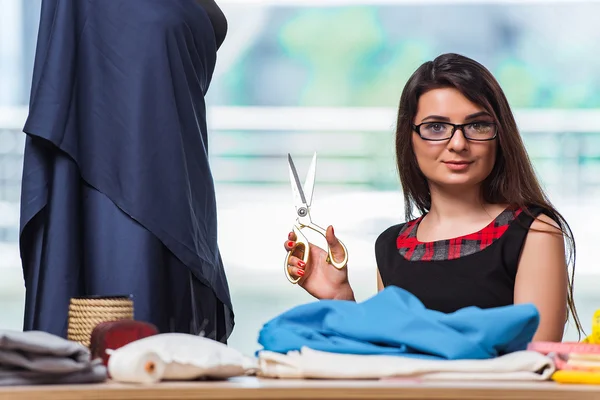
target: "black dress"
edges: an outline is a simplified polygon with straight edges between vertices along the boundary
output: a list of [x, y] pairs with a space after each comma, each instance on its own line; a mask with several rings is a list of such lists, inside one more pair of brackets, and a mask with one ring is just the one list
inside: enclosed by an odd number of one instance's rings
[[31, 93], [29, 114], [24, 130], [27, 135], [22, 182], [20, 247], [26, 291], [24, 330], [37, 329], [66, 337], [70, 297], [87, 296], [133, 295], [136, 319], [156, 324], [162, 333], [173, 331], [200, 334], [225, 342], [233, 329], [233, 312], [228, 284], [217, 241], [216, 195], [209, 161], [205, 97], [210, 85], [219, 47], [228, 28], [224, 16], [212, 1], [180, 0], [43, 0]]
[[[507, 208], [487, 226], [478, 232], [456, 238], [431, 242], [419, 242], [416, 236], [417, 228], [423, 216], [409, 222], [393, 226], [387, 229], [377, 238], [375, 248], [377, 264], [384, 286], [394, 285], [409, 291], [418, 298], [427, 308], [447, 313], [469, 306], [489, 308], [513, 304], [515, 280], [520, 256], [527, 233], [534, 219], [521, 209]], [[528, 210], [535, 217], [542, 212], [551, 215], [541, 209], [532, 207]]]

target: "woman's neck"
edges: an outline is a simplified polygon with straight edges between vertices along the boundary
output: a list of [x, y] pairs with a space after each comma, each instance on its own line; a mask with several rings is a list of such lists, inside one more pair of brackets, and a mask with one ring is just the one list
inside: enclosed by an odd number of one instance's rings
[[484, 214], [490, 214], [497, 206], [486, 204], [483, 199], [480, 186], [478, 186], [467, 189], [463, 187], [454, 189], [442, 188], [435, 185], [430, 185], [431, 201], [431, 206], [428, 215], [430, 222], [434, 222], [460, 220], [464, 221], [465, 217], [471, 216], [475, 219], [479, 218]]
[[505, 209], [507, 205], [486, 203], [482, 198], [480, 186], [469, 189], [461, 188], [452, 189], [436, 187], [430, 184], [431, 202], [431, 209], [419, 224], [417, 234], [418, 240], [428, 242], [447, 239], [466, 235], [478, 231], [487, 225]]

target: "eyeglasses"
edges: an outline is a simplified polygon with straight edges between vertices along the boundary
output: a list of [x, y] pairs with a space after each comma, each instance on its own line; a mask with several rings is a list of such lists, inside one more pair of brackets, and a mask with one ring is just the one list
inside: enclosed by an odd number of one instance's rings
[[467, 140], [478, 141], [489, 141], [495, 139], [497, 136], [497, 127], [495, 123], [487, 122], [473, 122], [465, 124], [454, 124], [446, 122], [425, 122], [418, 125], [411, 125], [415, 131], [422, 139], [430, 141], [440, 141], [452, 139], [456, 131], [460, 129]]

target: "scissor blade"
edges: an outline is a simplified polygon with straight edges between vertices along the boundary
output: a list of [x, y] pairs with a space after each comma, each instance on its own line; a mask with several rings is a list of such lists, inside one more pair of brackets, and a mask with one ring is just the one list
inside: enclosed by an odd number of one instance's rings
[[312, 159], [307, 175], [303, 190], [305, 194], [307, 202], [306, 205], [310, 206], [312, 202], [315, 181], [316, 169], [316, 161], [317, 153], [315, 152]]
[[289, 165], [290, 177], [291, 182], [293, 191], [296, 199], [294, 200], [298, 201], [297, 196], [299, 196], [300, 201], [304, 204], [306, 204], [306, 199], [301, 185], [299, 179], [298, 174], [290, 154], [288, 152], [288, 161]]

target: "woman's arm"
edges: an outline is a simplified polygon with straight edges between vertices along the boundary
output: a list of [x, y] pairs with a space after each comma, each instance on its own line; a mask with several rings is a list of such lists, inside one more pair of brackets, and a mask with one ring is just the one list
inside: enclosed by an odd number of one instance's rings
[[381, 276], [378, 268], [377, 270], [377, 290], [378, 292], [384, 289], [384, 287]]
[[526, 238], [519, 262], [514, 291], [514, 303], [532, 303], [537, 307], [540, 314], [540, 325], [532, 340], [536, 341], [551, 341], [558, 342], [562, 341], [567, 312], [568, 275], [565, 256], [564, 238], [555, 221], [542, 213], [532, 224]]

